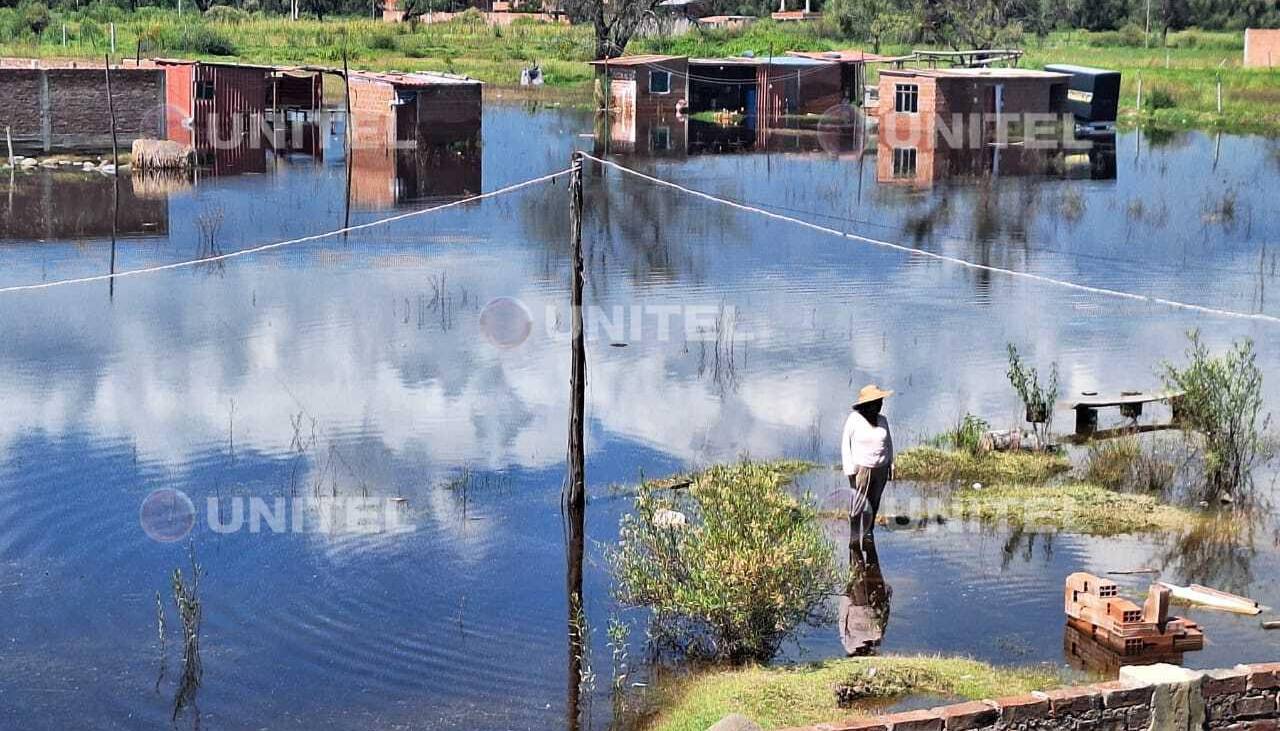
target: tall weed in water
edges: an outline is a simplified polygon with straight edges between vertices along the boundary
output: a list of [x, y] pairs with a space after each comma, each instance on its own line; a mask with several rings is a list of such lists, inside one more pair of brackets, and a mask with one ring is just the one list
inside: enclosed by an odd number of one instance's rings
[[641, 487], [632, 512], [622, 519], [619, 545], [610, 555], [621, 603], [649, 607], [653, 613], [652, 633], [661, 645], [685, 655], [737, 662], [769, 659], [800, 624], [821, 617], [827, 598], [839, 584], [832, 549], [818, 524], [812, 504], [789, 495], [784, 484], [809, 465], [789, 462], [762, 463], [748, 462], [714, 467], [694, 476], [689, 490], [661, 490], [650, 484]]
[[975, 415], [967, 413], [959, 419], [953, 428], [931, 438], [927, 440], [927, 444], [938, 449], [963, 451], [975, 455], [981, 451], [982, 438], [990, 428], [989, 422]]
[[181, 568], [174, 569], [171, 577], [172, 589], [183, 635], [182, 673], [174, 700], [172, 720], [176, 721], [182, 710], [193, 703], [202, 678], [202, 664], [199, 645], [202, 620], [202, 603], [199, 597], [199, 584], [204, 571], [196, 559], [194, 544], [188, 549], [191, 570], [189, 577], [184, 577]]
[[1144, 445], [1137, 435], [1128, 435], [1116, 439], [1096, 441], [1088, 445], [1084, 466], [1084, 480], [1113, 490], [1124, 490], [1144, 492], [1163, 492], [1172, 487], [1178, 472], [1178, 463], [1164, 450], [1155, 445]]
[[1165, 363], [1163, 377], [1169, 389], [1185, 392], [1175, 410], [1190, 444], [1202, 458], [1203, 470], [1199, 494], [1203, 500], [1213, 500], [1228, 496], [1245, 496], [1251, 486], [1254, 469], [1276, 455], [1276, 443], [1269, 433], [1270, 415], [1264, 414], [1262, 393], [1263, 375], [1257, 364], [1253, 341], [1248, 339], [1234, 343], [1228, 352], [1218, 356], [1212, 355], [1196, 330], [1189, 334], [1186, 366]]
[[1007, 345], [1008, 359], [1007, 377], [1024, 405], [1026, 420], [1031, 423], [1040, 445], [1049, 446], [1052, 426], [1053, 408], [1058, 398], [1059, 388], [1058, 366], [1055, 361], [1052, 365], [1047, 384], [1040, 383], [1038, 370], [1025, 364], [1016, 346], [1011, 343]]

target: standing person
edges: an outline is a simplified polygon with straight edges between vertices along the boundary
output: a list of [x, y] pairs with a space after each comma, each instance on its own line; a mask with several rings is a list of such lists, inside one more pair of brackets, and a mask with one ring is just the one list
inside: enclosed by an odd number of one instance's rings
[[[843, 468], [853, 492], [850, 508], [850, 521], [858, 519], [860, 535], [864, 535], [874, 527], [884, 489], [892, 474], [894, 452], [888, 420], [881, 413], [884, 399], [893, 394], [873, 384], [862, 388], [844, 427], [841, 440]], [[869, 512], [869, 523], [862, 522]]]

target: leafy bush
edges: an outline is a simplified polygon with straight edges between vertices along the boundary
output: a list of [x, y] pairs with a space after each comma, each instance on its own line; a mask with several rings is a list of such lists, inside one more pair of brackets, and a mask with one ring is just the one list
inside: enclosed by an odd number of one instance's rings
[[[684, 654], [737, 662], [769, 659], [801, 623], [817, 618], [838, 583], [832, 547], [824, 536], [812, 506], [789, 495], [783, 485], [809, 465], [792, 462], [767, 463], [745, 462], [728, 466], [718, 466], [693, 476], [689, 490], [664, 490], [651, 483], [641, 487], [632, 513], [622, 519], [619, 546], [609, 555], [622, 603], [647, 606], [654, 612], [653, 635]], [[688, 518], [673, 520], [675, 510]]]
[[1252, 340], [1237, 341], [1225, 355], [1212, 356], [1197, 331], [1189, 333], [1188, 364], [1180, 368], [1166, 362], [1163, 376], [1168, 388], [1185, 392], [1176, 407], [1178, 419], [1202, 454], [1204, 470], [1200, 497], [1210, 500], [1251, 487], [1253, 470], [1275, 454], [1275, 446], [1269, 435], [1270, 416], [1262, 414], [1262, 370], [1258, 367]]
[[1177, 107], [1177, 103], [1173, 96], [1166, 90], [1159, 88], [1153, 88], [1144, 100], [1146, 108], [1152, 111], [1175, 108]]
[[243, 10], [235, 7], [223, 5], [217, 5], [209, 7], [205, 12], [204, 15], [205, 20], [212, 23], [235, 24], [243, 23], [249, 20], [249, 14]]
[[38, 37], [51, 25], [52, 21], [49, 9], [45, 4], [36, 2], [27, 4], [19, 8], [20, 28]]
[[236, 54], [236, 47], [229, 37], [214, 27], [203, 23], [194, 23], [177, 26], [154, 24], [147, 29], [152, 37], [148, 39], [155, 43], [156, 47], [172, 51], [183, 51], [202, 54], [228, 56]]

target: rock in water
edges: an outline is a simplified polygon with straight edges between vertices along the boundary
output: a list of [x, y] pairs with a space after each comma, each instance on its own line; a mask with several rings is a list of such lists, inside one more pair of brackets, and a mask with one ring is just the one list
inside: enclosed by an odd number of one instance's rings
[[720, 720], [708, 728], [707, 731], [762, 731], [762, 728], [752, 720], [740, 714], [735, 713], [731, 713]]

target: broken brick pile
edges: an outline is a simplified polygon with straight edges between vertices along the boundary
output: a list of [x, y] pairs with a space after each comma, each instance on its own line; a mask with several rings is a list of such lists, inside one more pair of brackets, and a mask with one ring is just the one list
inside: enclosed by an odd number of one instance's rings
[[1119, 680], [1087, 686], [980, 701], [874, 717], [820, 724], [791, 731], [959, 731], [966, 730], [1125, 731], [1191, 731], [1204, 729], [1234, 731], [1280, 731], [1280, 663], [1241, 665], [1227, 670], [1191, 671], [1168, 665], [1123, 668]]

